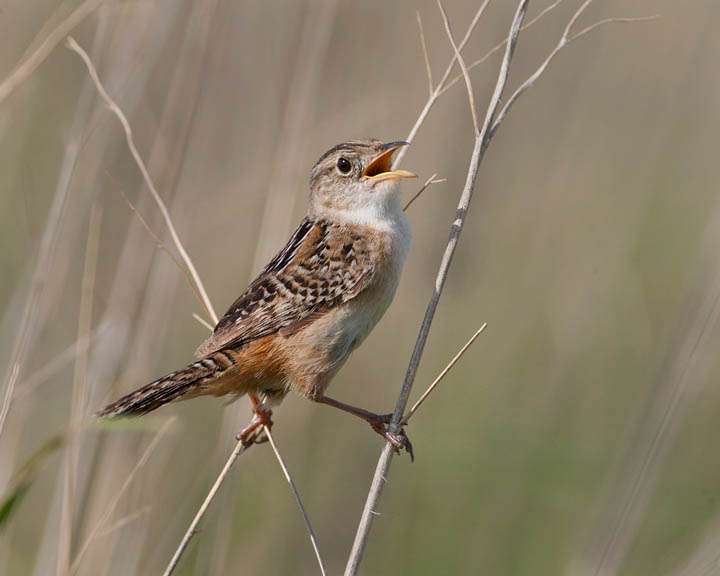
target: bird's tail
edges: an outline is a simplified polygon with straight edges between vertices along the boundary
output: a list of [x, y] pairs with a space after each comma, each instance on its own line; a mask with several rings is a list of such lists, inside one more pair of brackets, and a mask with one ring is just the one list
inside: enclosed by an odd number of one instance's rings
[[191, 398], [205, 394], [213, 394], [208, 384], [216, 382], [224, 372], [234, 365], [234, 359], [224, 352], [220, 351], [160, 378], [132, 392], [107, 406], [97, 413], [98, 417], [111, 418], [122, 416], [139, 416], [150, 412], [174, 400]]

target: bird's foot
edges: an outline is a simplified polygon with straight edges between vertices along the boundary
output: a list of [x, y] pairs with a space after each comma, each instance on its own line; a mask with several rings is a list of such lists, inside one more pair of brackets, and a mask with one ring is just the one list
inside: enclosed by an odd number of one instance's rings
[[338, 401], [323, 395], [320, 395], [313, 398], [316, 402], [328, 405], [339, 409], [354, 415], [368, 422], [373, 430], [391, 443], [397, 453], [404, 449], [408, 452], [413, 462], [414, 456], [412, 445], [409, 439], [401, 426], [397, 432], [393, 432], [390, 428], [393, 414], [376, 414], [367, 410]]
[[401, 427], [397, 433], [390, 430], [390, 423], [392, 419], [392, 414], [385, 414], [383, 415], [375, 415], [367, 420], [373, 430], [387, 440], [394, 448], [397, 455], [403, 450], [407, 451], [413, 463], [414, 457], [413, 447], [403, 427]]
[[247, 426], [236, 435], [236, 439], [243, 442], [244, 445], [249, 446], [253, 444], [259, 444], [269, 441], [264, 431], [272, 428], [273, 422], [271, 418], [273, 412], [269, 409], [263, 407], [260, 403], [253, 406], [253, 418]]

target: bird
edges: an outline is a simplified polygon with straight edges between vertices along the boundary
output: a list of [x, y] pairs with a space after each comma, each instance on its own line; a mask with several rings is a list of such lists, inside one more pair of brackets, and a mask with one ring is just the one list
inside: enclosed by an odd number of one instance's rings
[[272, 259], [219, 320], [211, 335], [196, 350], [197, 361], [155, 380], [106, 406], [96, 414], [102, 418], [144, 415], [168, 403], [206, 395], [240, 397], [248, 395], [253, 403], [253, 418], [236, 438], [248, 443], [260, 442], [263, 429], [272, 425], [272, 411], [291, 390], [315, 402], [335, 407], [365, 420], [398, 451], [405, 448], [412, 455], [412, 446], [404, 431], [390, 431], [390, 414], [380, 415], [326, 396], [326, 388], [351, 354], [362, 343], [386, 311], [394, 297], [411, 241], [411, 228], [402, 208], [399, 181], [417, 176], [409, 171], [392, 168], [392, 155], [408, 142], [367, 139], [342, 142], [324, 153], [310, 171], [308, 212], [283, 248]]

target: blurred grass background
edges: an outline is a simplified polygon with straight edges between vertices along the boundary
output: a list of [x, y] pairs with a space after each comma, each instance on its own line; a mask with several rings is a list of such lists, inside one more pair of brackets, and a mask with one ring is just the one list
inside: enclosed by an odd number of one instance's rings
[[[561, 53], [535, 87], [517, 104], [491, 146], [419, 373], [416, 397], [484, 320], [490, 326], [408, 427], [418, 458], [395, 462], [364, 560], [362, 574], [708, 575], [720, 573], [720, 469], [715, 442], [720, 432], [716, 306], [720, 290], [718, 174], [719, 4], [711, 0], [611, 0], [594, 3], [579, 26], [610, 16], [661, 15], [656, 22], [603, 27]], [[435, 2], [265, 2], [126, 0], [106, 2], [72, 33], [91, 55], [106, 87], [129, 117], [141, 153], [218, 310], [223, 311], [285, 240], [305, 210], [308, 171], [323, 150], [354, 137], [404, 138], [427, 98], [427, 81], [414, 14], [421, 12], [436, 82], [452, 55]], [[166, 241], [165, 229], [126, 147], [120, 125], [99, 101], [80, 59], [61, 45], [0, 107], [0, 367], [9, 366], [43, 235], [56, 230], [10, 414], [0, 442], [0, 493], [8, 494], [31, 461], [26, 492], [0, 530], [0, 574], [61, 574], [68, 517], [62, 510], [68, 443], [32, 458], [70, 423], [78, 325], [90, 211], [100, 214], [87, 375], [87, 411], [189, 361], [207, 331], [190, 316], [202, 310], [168, 257], [156, 248], [117, 192], [121, 188]], [[167, 407], [138, 428], [84, 429], [77, 437], [69, 551], [72, 561], [166, 418], [177, 416], [78, 565], [80, 574], [160, 574], [234, 443], [233, 435], [250, 416], [246, 400], [224, 408], [221, 399], [200, 399]], [[452, 221], [473, 143], [466, 92], [461, 81], [437, 102], [402, 165], [426, 178], [436, 172], [448, 182], [431, 187], [409, 211], [415, 240], [394, 305], [333, 383], [333, 396], [378, 411], [390, 411], [395, 401]], [[270, 450], [264, 445], [241, 457], [181, 563], [177, 574], [314, 574], [318, 569], [297, 507]], [[275, 436], [295, 478], [332, 574], [344, 566], [382, 443], [364, 424], [294, 396], [276, 412]], [[8, 0], [0, 9], [0, 79], [8, 75], [38, 34], [55, 26], [80, 3]], [[532, 72], [556, 42], [579, 2], [567, 0], [521, 37], [511, 74], [511, 89]], [[463, 54], [470, 63], [504, 38], [516, 3], [493, 1]], [[498, 55], [471, 73], [479, 106], [489, 98], [499, 62]], [[456, 37], [461, 38], [479, 2], [447, 0]], [[531, 1], [529, 19], [549, 3]], [[62, 208], [51, 222], [51, 205], [60, 198]]]

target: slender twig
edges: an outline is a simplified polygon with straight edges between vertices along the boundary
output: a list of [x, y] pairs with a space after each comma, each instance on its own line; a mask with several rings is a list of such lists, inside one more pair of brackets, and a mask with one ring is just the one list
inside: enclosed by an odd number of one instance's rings
[[426, 181], [411, 199], [404, 205], [403, 211], [407, 211], [408, 209], [423, 192], [431, 185], [440, 183], [448, 181], [445, 179], [436, 179], [437, 173], [432, 174]]
[[432, 96], [434, 90], [431, 66], [429, 59], [424, 31], [422, 20], [419, 11], [416, 11], [416, 16], [419, 32], [424, 61], [428, 80], [429, 90], [429, 95]]
[[597, 28], [598, 28], [607, 24], [616, 23], [633, 23], [657, 20], [661, 16], [658, 14], [641, 17], [626, 17], [622, 18], [618, 17], [607, 18], [590, 25], [578, 32], [570, 36], [567, 41], [568, 44], [574, 41]]
[[[469, 71], [482, 64], [498, 51], [505, 47], [508, 38], [505, 38], [481, 57], [473, 62], [467, 67]], [[520, 31], [522, 32], [528, 29], [538, 22], [547, 14], [560, 4], [564, 0], [557, 0], [546, 7], [536, 16], [521, 27]], [[440, 92], [439, 96], [443, 94], [456, 84], [458, 82], [464, 78], [462, 72], [449, 81], [446, 85]]]
[[62, 40], [66, 37], [68, 33], [98, 7], [105, 0], [87, 0], [79, 6], [53, 30], [46, 37], [33, 52], [24, 56], [5, 80], [0, 85], [0, 104], [4, 101], [11, 92], [32, 74]]
[[485, 329], [488, 323], [484, 323], [461, 348], [420, 397], [414, 404], [403, 419], [401, 424], [405, 425], [436, 387], [444, 378]]
[[270, 432], [269, 428], [265, 425], [264, 431], [274, 452], [287, 481], [290, 485], [307, 527], [311, 541], [322, 575], [327, 576], [327, 571], [323, 559], [321, 555], [316, 537], [299, 494], [292, 478], [277, 448], [273, 437]]
[[[508, 36], [508, 41], [496, 84], [481, 130], [476, 139], [466, 180], [435, 283], [435, 288], [429, 302], [390, 424], [390, 429], [394, 434], [398, 432], [424, 349], [432, 322], [465, 219], [474, 188], [480, 163], [489, 142], [489, 130], [492, 120], [499, 105], [507, 80], [509, 69], [520, 28], [527, 10], [528, 0], [520, 0]], [[391, 462], [395, 452], [393, 446], [388, 442], [384, 447], [378, 462], [345, 571], [345, 576], [351, 576], [357, 574], [375, 514], [386, 480]]]
[[[131, 211], [136, 217], [158, 248], [164, 252], [172, 261], [180, 272], [193, 293], [201, 304], [204, 306], [203, 297], [185, 268], [184, 268], [176, 257], [168, 248], [165, 244], [151, 228], [147, 222], [124, 192], [120, 186], [117, 187], [118, 191], [128, 206]], [[194, 313], [193, 313], [205, 326], [209, 323]], [[212, 327], [209, 329], [212, 331]]]
[[[464, 77], [462, 72], [447, 82], [456, 60], [455, 52], [442, 78], [426, 102], [414, 125], [406, 138], [407, 142], [412, 142], [430, 110], [438, 98]], [[457, 47], [461, 51], [469, 39], [487, 4], [487, 0], [480, 7], [474, 17], [462, 41]], [[536, 16], [521, 28], [521, 32], [526, 30], [538, 22], [564, 0], [557, 0], [545, 8]], [[507, 38], [488, 51], [485, 55], [468, 66], [468, 71], [480, 65], [497, 52], [506, 46]], [[409, 148], [403, 148], [396, 154], [393, 167], [397, 167]]]
[[119, 120], [123, 128], [128, 147], [142, 175], [145, 182], [162, 214], [174, 243], [193, 279], [201, 296], [204, 307], [215, 324], [218, 322], [218, 318], [206, 292], [202, 282], [176, 231], [166, 206], [156, 189], [145, 165], [135, 146], [131, 128], [125, 115], [120, 108], [108, 94], [101, 82], [94, 66], [85, 50], [70, 35], [67, 42], [69, 48], [74, 51], [82, 58], [99, 93], [106, 104]]
[[93, 541], [112, 514], [115, 510], [122, 497], [139, 471], [148, 460], [156, 447], [175, 421], [174, 416], [164, 423], [145, 450], [106, 509], [98, 521], [94, 526], [78, 551], [69, 570], [71, 574], [75, 573]]
[[[413, 141], [419, 129], [422, 125], [430, 110], [439, 96], [447, 80], [451, 73], [456, 61], [456, 56], [454, 53], [441, 79], [426, 102], [416, 121], [405, 140], [409, 143]], [[484, 12], [488, 4], [489, 0], [484, 0], [474, 16], [462, 40], [458, 46], [458, 50], [462, 51], [465, 45], [470, 38], [476, 26]], [[408, 147], [403, 147], [397, 153], [393, 162], [393, 168], [397, 168], [407, 151]]]
[[198, 526], [225, 479], [238, 456], [247, 450], [250, 445], [238, 440], [235, 448], [226, 462], [195, 516], [191, 522], [182, 539], [163, 574], [163, 576], [171, 576], [190, 541], [196, 532]]
[[561, 50], [579, 38], [591, 31], [605, 24], [619, 22], [623, 23], [630, 22], [636, 22], [654, 20], [657, 16], [642, 17], [634, 18], [611, 18], [605, 19], [589, 26], [574, 35], [570, 35], [571, 29], [581, 15], [594, 0], [586, 0], [573, 15], [566, 26], [560, 39], [555, 47], [541, 64], [513, 93], [508, 99], [498, 115], [493, 125], [490, 133], [491, 137], [505, 118], [508, 112], [512, 106], [523, 93], [533, 86], [535, 82], [542, 74], [550, 63]]
[[469, 102], [473, 123], [474, 133], [476, 137], [479, 135], [479, 128], [477, 116], [473, 89], [467, 68], [455, 41], [447, 14], [442, 4], [441, 0], [437, 0], [438, 7], [441, 13], [448, 38], [454, 51], [455, 56], [462, 71], [466, 84]]

